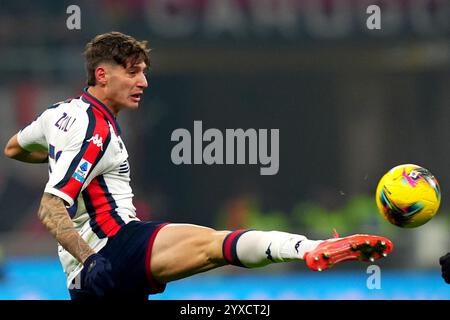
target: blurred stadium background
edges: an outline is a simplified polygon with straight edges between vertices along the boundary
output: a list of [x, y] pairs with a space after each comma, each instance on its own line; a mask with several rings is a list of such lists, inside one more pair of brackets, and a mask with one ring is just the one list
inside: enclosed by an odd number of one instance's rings
[[[52, 103], [79, 94], [85, 83], [82, 53], [85, 43], [98, 33], [118, 30], [149, 41], [153, 49], [150, 85], [139, 111], [120, 114], [119, 120], [130, 155], [135, 201], [140, 219], [165, 220], [200, 224], [220, 229], [249, 227], [267, 230], [277, 229], [304, 234], [311, 238], [329, 238], [334, 227], [343, 235], [354, 233], [375, 233], [391, 237], [396, 247], [391, 257], [376, 263], [382, 270], [381, 289], [368, 290], [366, 264], [348, 263], [325, 273], [310, 273], [302, 263], [282, 264], [251, 271], [228, 267], [171, 284], [165, 293], [154, 297], [160, 299], [450, 299], [450, 287], [441, 280], [438, 258], [450, 250], [449, 226], [450, 132], [450, 0], [147, 0], [49, 1], [0, 0], [0, 139], [4, 145], [10, 137]], [[63, 272], [56, 257], [56, 245], [38, 221], [36, 213], [47, 175], [47, 166], [28, 166], [2, 157], [0, 166], [0, 299], [68, 299]], [[193, 129], [193, 120], [203, 120], [203, 128], [280, 128], [280, 170], [276, 176], [259, 176], [259, 165], [213, 166], [175, 166], [170, 159], [172, 131], [179, 128]], [[379, 179], [389, 168], [402, 163], [415, 163], [428, 168], [440, 181], [443, 196], [441, 210], [431, 222], [417, 229], [399, 229], [381, 220], [376, 210], [374, 192]], [[381, 30], [368, 30], [366, 8], [373, 3], [381, 7]], [[77, 4], [81, 10], [81, 30], [68, 30], [66, 7]]]

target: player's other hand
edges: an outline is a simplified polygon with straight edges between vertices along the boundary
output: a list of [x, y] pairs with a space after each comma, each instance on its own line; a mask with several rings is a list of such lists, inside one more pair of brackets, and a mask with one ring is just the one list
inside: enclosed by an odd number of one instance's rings
[[439, 262], [442, 267], [442, 277], [444, 278], [445, 282], [450, 284], [450, 252], [445, 255], [441, 257], [440, 258]]
[[93, 254], [86, 259], [84, 263], [84, 267], [81, 274], [83, 289], [90, 291], [98, 297], [103, 297], [108, 290], [113, 288], [114, 284], [113, 282], [111, 273], [112, 269], [110, 262], [102, 256], [97, 253]]

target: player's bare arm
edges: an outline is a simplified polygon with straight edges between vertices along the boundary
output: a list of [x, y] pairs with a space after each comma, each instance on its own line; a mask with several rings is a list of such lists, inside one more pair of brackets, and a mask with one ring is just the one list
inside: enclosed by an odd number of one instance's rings
[[74, 227], [73, 223], [67, 211], [63, 199], [48, 193], [44, 193], [41, 202], [38, 214], [39, 218], [49, 231], [62, 246], [79, 261], [82, 263], [91, 255], [95, 253], [91, 248], [78, 233]]
[[48, 162], [48, 153], [46, 150], [38, 149], [30, 152], [21, 147], [19, 143], [18, 144], [17, 133], [12, 137], [11, 137], [4, 149], [4, 154], [8, 157], [20, 161], [30, 163], [44, 163]]

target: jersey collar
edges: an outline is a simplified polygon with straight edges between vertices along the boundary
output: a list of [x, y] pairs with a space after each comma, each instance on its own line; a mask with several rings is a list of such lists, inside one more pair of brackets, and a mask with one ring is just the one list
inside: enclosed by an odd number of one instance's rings
[[82, 100], [87, 103], [91, 105], [103, 113], [105, 117], [112, 125], [114, 129], [117, 136], [120, 136], [121, 132], [121, 130], [116, 118], [112, 113], [108, 107], [107, 107], [87, 91], [87, 87], [83, 89]]

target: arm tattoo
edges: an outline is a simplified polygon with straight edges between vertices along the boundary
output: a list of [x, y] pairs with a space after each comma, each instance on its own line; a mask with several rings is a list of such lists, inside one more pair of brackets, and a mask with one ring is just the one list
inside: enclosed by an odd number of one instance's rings
[[64, 201], [58, 197], [48, 193], [44, 193], [38, 213], [39, 218], [49, 231], [61, 245], [79, 261], [83, 263], [87, 257], [94, 253], [93, 249], [91, 248], [77, 232], [64, 204]]

